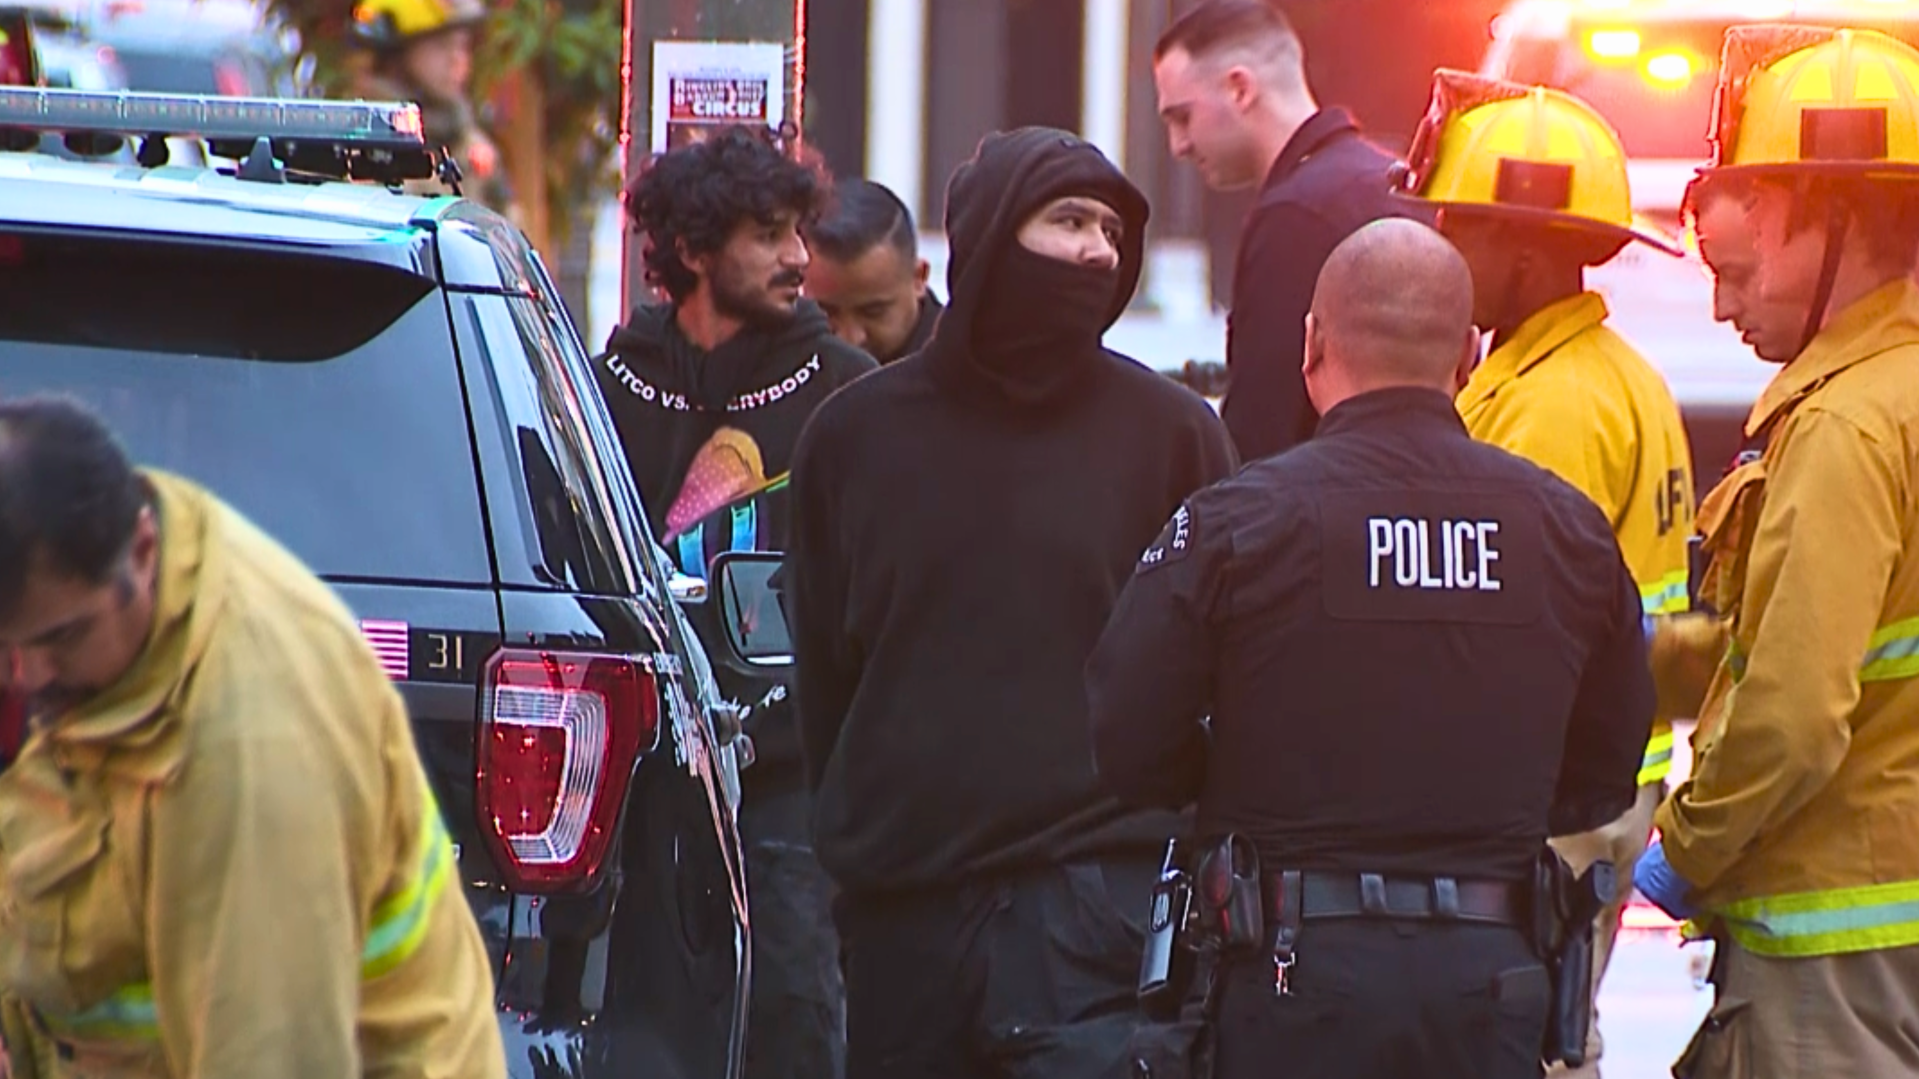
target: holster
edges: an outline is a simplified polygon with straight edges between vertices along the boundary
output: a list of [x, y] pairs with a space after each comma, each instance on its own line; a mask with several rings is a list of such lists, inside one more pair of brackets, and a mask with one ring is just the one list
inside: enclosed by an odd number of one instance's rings
[[1200, 924], [1203, 936], [1226, 954], [1241, 954], [1260, 947], [1264, 942], [1264, 910], [1262, 902], [1262, 876], [1257, 852], [1250, 841], [1236, 834], [1230, 834], [1203, 850], [1198, 868], [1198, 888]]
[[1578, 1067], [1586, 1063], [1586, 1047], [1591, 1028], [1593, 1001], [1594, 919], [1612, 898], [1615, 890], [1614, 865], [1609, 861], [1595, 861], [1585, 874], [1575, 878], [1569, 866], [1551, 848], [1544, 848], [1535, 862], [1531, 926], [1535, 951], [1547, 968], [1552, 986], [1552, 996], [1542, 1050], [1542, 1061]]

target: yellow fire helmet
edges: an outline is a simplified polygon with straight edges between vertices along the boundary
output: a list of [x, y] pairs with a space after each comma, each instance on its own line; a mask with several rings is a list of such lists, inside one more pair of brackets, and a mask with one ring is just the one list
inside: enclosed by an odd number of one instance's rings
[[1503, 81], [1443, 67], [1435, 73], [1432, 102], [1420, 125], [1398, 182], [1401, 194], [1443, 206], [1450, 212], [1482, 213], [1555, 228], [1578, 230], [1627, 242], [1635, 239], [1673, 255], [1681, 254], [1671, 243], [1634, 226], [1624, 150], [1614, 129], [1589, 105], [1564, 91]]
[[1713, 160], [1707, 172], [1758, 172], [1894, 180], [1919, 180], [1919, 51], [1877, 31], [1784, 24], [1734, 26], [1725, 35], [1712, 129]]
[[351, 11], [353, 35], [361, 42], [376, 49], [396, 48], [419, 38], [450, 30], [474, 26], [485, 20], [486, 10], [481, 0], [357, 0]]

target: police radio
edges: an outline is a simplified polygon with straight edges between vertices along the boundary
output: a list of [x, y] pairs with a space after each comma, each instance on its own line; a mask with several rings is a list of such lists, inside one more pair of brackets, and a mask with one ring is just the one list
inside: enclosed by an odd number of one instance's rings
[[1178, 839], [1168, 841], [1160, 875], [1151, 893], [1145, 946], [1137, 984], [1137, 998], [1144, 1013], [1156, 1022], [1176, 1020], [1191, 988], [1194, 969], [1195, 951], [1186, 937], [1193, 911], [1193, 883], [1181, 864]]

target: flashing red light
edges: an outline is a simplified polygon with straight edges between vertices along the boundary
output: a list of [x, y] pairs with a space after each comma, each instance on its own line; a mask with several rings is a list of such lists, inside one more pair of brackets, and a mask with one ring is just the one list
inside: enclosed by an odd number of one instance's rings
[[424, 129], [423, 114], [417, 105], [408, 105], [395, 111], [390, 118], [396, 134], [424, 139]]

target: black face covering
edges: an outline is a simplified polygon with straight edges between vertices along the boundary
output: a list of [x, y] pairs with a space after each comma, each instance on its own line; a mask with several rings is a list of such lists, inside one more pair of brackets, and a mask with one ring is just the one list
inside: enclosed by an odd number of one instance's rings
[[1071, 377], [1078, 368], [1099, 356], [1099, 340], [1111, 318], [1118, 277], [1117, 269], [1097, 268], [1040, 255], [1015, 242], [1001, 255], [978, 307], [973, 329], [974, 361], [1004, 382], [1019, 383], [1042, 392]]
[[[946, 225], [951, 254], [947, 269], [950, 301], [922, 355], [948, 390], [989, 408], [1011, 405], [1028, 414], [1049, 415], [1110, 361], [1099, 339], [1120, 313], [1137, 284], [1143, 259], [1142, 239], [1150, 211], [1142, 194], [1094, 147], [1066, 131], [1038, 126], [987, 135], [974, 157], [957, 169], [947, 191]], [[1016, 239], [1021, 225], [1054, 200], [1072, 196], [1095, 199], [1114, 209], [1125, 223], [1118, 266], [1108, 271], [1048, 258], [1024, 248]]]

